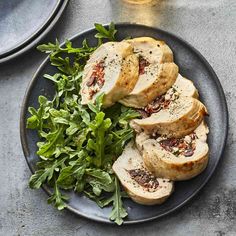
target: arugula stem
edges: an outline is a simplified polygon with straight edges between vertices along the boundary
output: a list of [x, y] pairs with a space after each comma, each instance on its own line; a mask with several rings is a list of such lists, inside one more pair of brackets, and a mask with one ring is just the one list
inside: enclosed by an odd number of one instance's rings
[[97, 162], [99, 169], [102, 165], [102, 161], [104, 158], [104, 130], [99, 130], [98, 133], [97, 138], [97, 142], [99, 147], [98, 152], [98, 164]]

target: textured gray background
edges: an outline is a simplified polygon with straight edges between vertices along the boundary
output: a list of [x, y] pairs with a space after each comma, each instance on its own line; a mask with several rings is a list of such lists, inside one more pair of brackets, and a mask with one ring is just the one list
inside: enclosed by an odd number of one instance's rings
[[116, 22], [135, 22], [159, 27], [174, 33], [186, 40], [200, 51], [215, 69], [225, 91], [229, 107], [230, 125], [227, 147], [221, 162], [213, 177], [197, 197], [179, 211], [161, 219], [147, 223], [131, 226], [116, 227], [97, 223], [78, 217], [67, 211], [60, 212], [46, 204], [46, 195], [42, 190], [36, 191], [29, 189], [27, 183], [30, 173], [23, 156], [19, 135], [19, 119], [21, 103], [27, 86], [33, 74], [45, 56], [33, 49], [28, 53], [15, 60], [0, 66], [0, 235], [19, 235], [23, 236], [32, 235], [121, 235], [173, 235], [177, 236], [188, 235], [236, 235], [236, 128], [236, 84], [235, 80], [236, 70], [236, 0], [164, 0], [154, 7], [129, 6], [117, 0], [71, 0], [65, 13], [55, 28], [44, 41], [54, 40], [56, 36], [61, 41], [87, 28], [92, 27], [94, 22], [108, 23], [112, 20]]

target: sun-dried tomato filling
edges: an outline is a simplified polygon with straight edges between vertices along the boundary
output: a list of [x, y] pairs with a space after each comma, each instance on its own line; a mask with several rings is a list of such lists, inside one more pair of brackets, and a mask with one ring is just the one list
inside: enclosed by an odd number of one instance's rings
[[141, 114], [142, 118], [146, 118], [150, 116], [154, 113], [156, 113], [163, 109], [167, 109], [172, 101], [174, 101], [179, 96], [177, 91], [173, 88], [171, 88], [171, 90], [167, 93], [156, 98], [153, 102], [150, 103], [145, 107], [137, 110]]
[[170, 152], [176, 156], [183, 155], [186, 157], [190, 157], [193, 155], [196, 148], [196, 139], [197, 137], [195, 133], [191, 133], [193, 134], [188, 135], [183, 138], [172, 138], [164, 139], [160, 137], [157, 139], [159, 143], [165, 150]]
[[101, 89], [105, 82], [104, 77], [104, 61], [102, 60], [93, 67], [93, 71], [89, 79], [86, 84], [89, 88], [89, 92], [90, 98]]
[[159, 185], [159, 183], [156, 177], [154, 176], [149, 172], [143, 169], [133, 169], [131, 170], [127, 170], [127, 171], [130, 175], [133, 180], [134, 180], [140, 185], [145, 188], [149, 191], [155, 190]]
[[145, 67], [149, 66], [150, 64], [147, 60], [142, 57], [139, 57], [139, 75], [141, 75], [145, 73]]
[[167, 108], [170, 103], [170, 100], [166, 100], [164, 95], [162, 95], [158, 97], [152, 102], [145, 107], [139, 110], [142, 110], [141, 116], [142, 114], [143, 118], [148, 117], [152, 114], [155, 113], [159, 112], [162, 108], [163, 109]]

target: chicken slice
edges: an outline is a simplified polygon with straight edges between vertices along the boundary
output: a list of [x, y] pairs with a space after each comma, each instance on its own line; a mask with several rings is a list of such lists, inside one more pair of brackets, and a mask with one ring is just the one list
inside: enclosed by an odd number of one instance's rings
[[94, 101], [101, 93], [104, 93], [104, 97], [103, 104], [104, 107], [109, 107], [132, 91], [137, 81], [138, 77], [138, 60], [137, 56], [133, 53], [133, 49], [132, 45], [126, 42], [109, 42], [103, 44], [97, 49], [93, 53], [87, 63], [85, 67], [81, 85], [81, 90], [82, 104], [84, 105]]
[[144, 111], [143, 119], [135, 119], [130, 122], [131, 127], [138, 133], [144, 132], [150, 135], [165, 135], [168, 137], [181, 137], [190, 133], [196, 129], [200, 124], [207, 113], [207, 109], [200, 101], [196, 99], [191, 97], [181, 96], [176, 96], [173, 100], [169, 100], [161, 99], [161, 101], [157, 100], [151, 106], [140, 111], [142, 112]]
[[170, 196], [173, 191], [174, 187], [173, 182], [167, 179], [157, 178], [152, 175], [144, 166], [144, 164], [141, 155], [132, 142], [125, 147], [125, 148], [121, 156], [117, 159], [113, 165], [113, 169], [115, 173], [119, 179], [124, 188], [132, 199], [134, 201], [140, 204], [147, 205], [161, 204]]
[[134, 52], [139, 58], [139, 77], [137, 82], [134, 88], [131, 93], [119, 101], [121, 103], [126, 106], [131, 107], [140, 108], [145, 106], [157, 97], [163, 94], [174, 84], [176, 79], [178, 75], [178, 67], [173, 61], [173, 55], [171, 49], [162, 41], [158, 41], [152, 38], [146, 37], [142, 37], [126, 41], [134, 47]]
[[167, 138], [162, 136], [155, 138], [142, 133], [136, 136], [136, 143], [138, 148], [143, 156], [143, 160], [147, 169], [153, 173], [156, 177], [166, 178], [170, 179], [174, 181], [187, 180], [192, 178], [196, 176], [202, 172], [206, 167], [208, 162], [209, 150], [207, 142], [207, 135], [209, 131], [208, 128], [203, 121], [192, 133], [181, 138]]

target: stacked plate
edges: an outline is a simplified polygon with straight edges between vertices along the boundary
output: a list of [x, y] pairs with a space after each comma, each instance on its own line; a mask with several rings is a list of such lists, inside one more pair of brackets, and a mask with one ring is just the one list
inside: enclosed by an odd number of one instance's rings
[[38, 1], [24, 0], [12, 0], [10, 1], [0, 1], [0, 33], [0, 63], [7, 61], [23, 53], [29, 49], [37, 45], [40, 40], [46, 35], [55, 24], [58, 20], [62, 14], [69, 0], [42, 0]]

